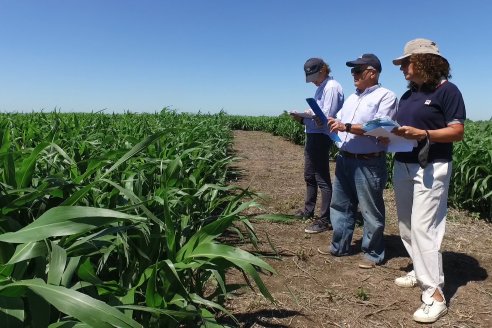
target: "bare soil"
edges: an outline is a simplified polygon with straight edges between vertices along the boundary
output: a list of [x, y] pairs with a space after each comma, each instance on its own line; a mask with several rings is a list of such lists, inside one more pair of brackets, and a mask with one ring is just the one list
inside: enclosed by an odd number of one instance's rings
[[[394, 283], [395, 278], [405, 274], [412, 266], [399, 236], [393, 190], [385, 190], [386, 214], [387, 218], [385, 234], [387, 259], [384, 264], [374, 269], [367, 270], [359, 269], [357, 265], [361, 257], [360, 246], [363, 227], [357, 226], [353, 241], [353, 255], [346, 257], [335, 257], [318, 254], [317, 248], [327, 249], [331, 240], [332, 231], [316, 234], [305, 234], [304, 229], [308, 222], [299, 220], [283, 223], [254, 219], [256, 214], [292, 214], [303, 206], [305, 187], [303, 179], [303, 147], [263, 132], [234, 131], [234, 150], [239, 159], [235, 164], [240, 175], [234, 183], [260, 194], [259, 202], [262, 207], [249, 211], [254, 228], [259, 238], [259, 250], [246, 243], [240, 247], [264, 256], [276, 271], [275, 275], [261, 275], [276, 302], [273, 304], [262, 296], [257, 289], [242, 288], [229, 299], [227, 307], [238, 318], [240, 327], [421, 327], [429, 325], [416, 324], [412, 319], [412, 314], [420, 306], [420, 288], [399, 288]], [[450, 209], [442, 249], [445, 283], [444, 291], [449, 307], [449, 313], [431, 326], [435, 327], [492, 327], [492, 279], [488, 276], [492, 269], [492, 225], [477, 219], [471, 214]], [[243, 276], [234, 271], [229, 279], [241, 283]], [[222, 321], [237, 326], [229, 319], [224, 317]], [[330, 163], [332, 171], [335, 163]]]

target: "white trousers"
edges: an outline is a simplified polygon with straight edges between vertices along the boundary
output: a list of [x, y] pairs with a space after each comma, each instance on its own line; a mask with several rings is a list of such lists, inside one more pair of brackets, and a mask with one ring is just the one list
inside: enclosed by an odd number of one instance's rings
[[436, 289], [443, 295], [444, 278], [440, 248], [444, 234], [447, 209], [447, 200], [452, 167], [452, 162], [429, 163], [424, 170], [418, 164], [406, 163], [395, 161], [394, 165], [393, 180], [400, 233], [403, 243], [412, 260], [416, 278], [422, 290], [422, 301], [427, 304], [431, 304], [433, 300], [432, 296]]

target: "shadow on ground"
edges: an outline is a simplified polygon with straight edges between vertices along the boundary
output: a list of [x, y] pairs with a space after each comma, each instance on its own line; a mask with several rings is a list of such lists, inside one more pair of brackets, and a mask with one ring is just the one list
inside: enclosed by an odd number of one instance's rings
[[481, 266], [477, 259], [464, 253], [452, 252], [443, 252], [442, 255], [445, 280], [445, 285], [443, 291], [447, 302], [449, 303], [459, 288], [459, 287], [464, 286], [473, 281], [482, 281], [488, 278], [488, 272]]
[[[470, 255], [463, 253], [448, 251], [442, 252], [442, 258], [445, 281], [445, 284], [443, 290], [447, 303], [449, 304], [459, 288], [466, 285], [470, 282], [477, 281], [483, 281], [487, 279], [488, 274], [485, 268], [481, 267], [479, 261]], [[408, 257], [408, 255], [399, 236], [395, 235], [385, 236], [386, 246], [386, 261], [398, 257]], [[412, 269], [411, 263], [409, 266], [401, 269], [407, 271], [413, 270]]]
[[409, 256], [403, 244], [399, 235], [385, 235], [385, 261], [388, 261], [394, 258], [409, 257]]
[[[448, 304], [460, 287], [465, 286], [470, 282], [475, 281], [483, 281], [487, 279], [488, 275], [487, 271], [480, 264], [478, 260], [468, 254], [449, 251], [444, 251], [442, 254], [442, 258], [445, 281], [445, 285], [443, 291]], [[409, 257], [404, 247], [400, 237], [396, 235], [385, 235], [386, 247], [386, 261], [399, 257]], [[401, 269], [407, 271], [413, 270], [412, 269], [411, 263], [409, 266]]]
[[[384, 263], [394, 258], [405, 257], [409, 257], [405, 249], [401, 240], [400, 236], [396, 235], [384, 235], [385, 245], [385, 256]], [[354, 239], [350, 248], [350, 255], [355, 255], [361, 253], [362, 241], [361, 237]]]
[[[235, 314], [236, 319], [237, 319], [241, 327], [246, 328], [257, 327], [257, 326], [269, 328], [286, 328], [291, 326], [289, 325], [272, 323], [271, 319], [275, 318], [280, 319], [298, 316], [304, 316], [301, 312], [290, 310], [275, 309], [271, 310], [261, 310], [252, 312]], [[219, 323], [224, 324], [235, 326], [238, 324], [228, 317], [223, 318], [219, 319]]]

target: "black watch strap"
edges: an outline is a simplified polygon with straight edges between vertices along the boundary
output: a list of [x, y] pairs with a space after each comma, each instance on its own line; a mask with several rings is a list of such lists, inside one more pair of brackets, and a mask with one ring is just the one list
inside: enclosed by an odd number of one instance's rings
[[346, 132], [349, 133], [350, 133], [352, 126], [352, 124], [350, 123], [345, 123]]

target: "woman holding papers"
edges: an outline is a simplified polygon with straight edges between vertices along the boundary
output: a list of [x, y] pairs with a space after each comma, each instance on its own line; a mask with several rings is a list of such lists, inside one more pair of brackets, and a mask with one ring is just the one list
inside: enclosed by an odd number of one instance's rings
[[448, 80], [450, 76], [450, 67], [448, 62], [441, 54], [436, 43], [426, 39], [414, 39], [404, 46], [404, 55], [392, 61], [399, 66], [409, 84], [408, 89], [401, 98], [395, 119], [402, 126], [393, 131], [396, 135], [409, 139], [418, 140], [418, 145], [410, 152], [400, 152], [395, 154], [394, 174], [393, 178], [400, 232], [403, 243], [413, 262], [413, 270], [406, 275], [395, 280], [395, 284], [401, 287], [412, 287], [418, 285], [422, 291], [422, 306], [413, 314], [413, 319], [418, 322], [429, 323], [434, 322], [448, 312], [443, 292], [444, 280], [440, 250], [441, 243], [445, 230], [448, 191], [452, 167], [452, 143], [462, 140], [464, 134], [465, 106], [462, 96], [458, 88]]
[[[313, 113], [310, 109], [308, 115], [299, 115], [295, 113], [291, 113], [292, 117], [305, 125], [306, 141], [304, 155], [305, 160], [304, 171], [304, 177], [306, 185], [306, 192], [304, 208], [298, 214], [305, 218], [312, 218], [314, 214], [318, 189], [319, 188], [321, 192], [321, 203], [319, 219], [315, 221], [305, 229], [305, 233], [317, 233], [325, 231], [331, 227], [330, 218], [330, 205], [332, 194], [332, 189], [329, 166], [329, 153], [332, 142], [329, 137], [329, 131], [327, 125], [318, 126]], [[320, 58], [311, 58], [306, 61], [304, 68], [307, 83], [312, 83], [317, 86], [314, 98], [326, 117], [335, 116], [342, 105], [344, 100], [343, 90], [339, 83], [329, 76], [330, 70], [329, 66]]]

